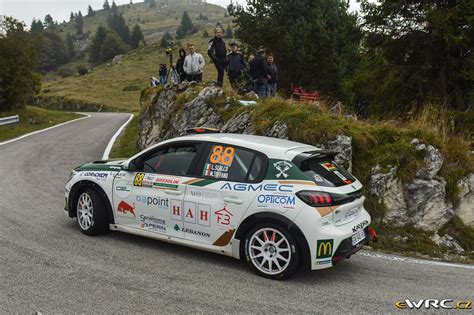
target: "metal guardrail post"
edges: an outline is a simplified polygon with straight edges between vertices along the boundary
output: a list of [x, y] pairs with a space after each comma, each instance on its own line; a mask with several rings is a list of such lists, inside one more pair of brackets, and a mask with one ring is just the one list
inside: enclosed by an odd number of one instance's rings
[[19, 115], [14, 115], [16, 116], [11, 116], [0, 118], [0, 126], [12, 124], [17, 123], [19, 123]]

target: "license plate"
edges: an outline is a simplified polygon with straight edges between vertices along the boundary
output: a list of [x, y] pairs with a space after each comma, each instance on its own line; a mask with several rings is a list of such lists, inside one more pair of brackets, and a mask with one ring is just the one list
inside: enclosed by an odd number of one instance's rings
[[354, 246], [356, 245], [365, 239], [365, 234], [364, 230], [361, 230], [352, 236], [352, 245]]

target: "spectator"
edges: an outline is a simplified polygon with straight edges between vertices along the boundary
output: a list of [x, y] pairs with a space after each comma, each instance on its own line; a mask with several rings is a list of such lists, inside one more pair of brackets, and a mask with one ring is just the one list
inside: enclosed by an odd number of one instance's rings
[[227, 52], [226, 45], [222, 38], [223, 32], [222, 28], [218, 27], [215, 30], [215, 37], [209, 41], [208, 48], [208, 54], [215, 66], [217, 70], [218, 74], [217, 79], [217, 83], [219, 86], [223, 86], [224, 72], [227, 66]]
[[254, 54], [250, 54], [245, 68], [242, 73], [242, 76], [241, 89], [238, 93], [243, 94], [253, 91], [253, 80], [250, 73], [250, 62], [255, 58]]
[[167, 68], [165, 64], [160, 64], [159, 71], [160, 78], [160, 82], [162, 85], [166, 85], [167, 83]]
[[277, 74], [278, 70], [275, 64], [274, 63], [274, 59], [272, 54], [268, 54], [267, 57], [267, 62], [268, 72], [271, 78], [267, 81], [267, 97], [272, 97], [276, 96], [277, 86]]
[[246, 65], [244, 58], [238, 51], [238, 45], [235, 43], [231, 43], [231, 53], [227, 57], [228, 62], [227, 69], [229, 80], [233, 89], [238, 90], [241, 88], [242, 78], [242, 71], [245, 69]]
[[189, 51], [189, 55], [186, 56], [183, 66], [184, 70], [187, 75], [187, 79], [189, 82], [193, 81], [202, 82], [202, 72], [205, 64], [203, 56], [200, 54], [195, 52], [195, 48], [194, 44], [189, 44], [188, 47]]
[[258, 50], [257, 54], [254, 59], [250, 63], [250, 72], [253, 82], [254, 92], [261, 98], [267, 98], [266, 92], [266, 88], [267, 80], [271, 79], [270, 74], [269, 76], [268, 70], [267, 63], [265, 59], [265, 48], [261, 45]]
[[173, 85], [177, 85], [180, 84], [180, 76], [177, 71], [176, 68], [176, 64], [172, 64], [170, 68], [170, 74], [169, 72], [170, 77], [170, 81], [171, 81]]
[[186, 53], [184, 49], [182, 47], [179, 51], [179, 58], [176, 64], [176, 70], [179, 75], [180, 82], [183, 82], [186, 78], [186, 73], [184, 70], [183, 65], [184, 67], [184, 62], [186, 55]]

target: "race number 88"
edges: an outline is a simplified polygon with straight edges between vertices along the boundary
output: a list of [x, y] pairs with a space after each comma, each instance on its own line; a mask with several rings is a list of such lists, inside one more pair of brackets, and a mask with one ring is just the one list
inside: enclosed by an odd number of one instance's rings
[[142, 185], [143, 180], [145, 175], [144, 173], [137, 173], [134, 179], [134, 186], [136, 186], [141, 187]]
[[214, 147], [212, 153], [209, 160], [211, 164], [219, 164], [227, 166], [231, 166], [234, 157], [235, 149], [232, 147], [225, 147], [218, 145]]

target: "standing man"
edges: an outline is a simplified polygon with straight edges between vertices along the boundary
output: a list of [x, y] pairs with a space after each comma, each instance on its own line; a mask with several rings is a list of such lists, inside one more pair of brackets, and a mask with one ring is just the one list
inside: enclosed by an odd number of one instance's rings
[[195, 52], [195, 48], [194, 44], [188, 44], [189, 54], [185, 58], [183, 66], [184, 70], [187, 75], [187, 81], [191, 82], [192, 81], [202, 82], [202, 72], [205, 64], [203, 56], [200, 54]]
[[215, 37], [209, 41], [208, 50], [208, 54], [215, 66], [217, 70], [218, 74], [217, 80], [217, 84], [222, 87], [224, 78], [224, 72], [227, 65], [227, 52], [225, 43], [222, 38], [223, 32], [222, 28], [218, 27], [215, 30]]
[[278, 70], [275, 64], [274, 63], [274, 59], [272, 54], [267, 54], [267, 62], [268, 72], [271, 78], [267, 81], [267, 97], [272, 97], [276, 96], [277, 86], [277, 74]]
[[229, 80], [233, 89], [237, 90], [241, 89], [242, 73], [246, 66], [245, 60], [243, 56], [238, 52], [238, 45], [235, 43], [231, 43], [231, 53], [227, 57], [228, 62], [227, 69]]
[[259, 98], [266, 98], [267, 80], [272, 79], [268, 72], [268, 68], [267, 63], [265, 59], [265, 48], [262, 46], [260, 46], [254, 59], [250, 63], [250, 72], [254, 85], [254, 93], [258, 94]]

